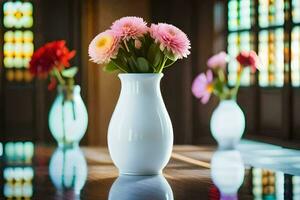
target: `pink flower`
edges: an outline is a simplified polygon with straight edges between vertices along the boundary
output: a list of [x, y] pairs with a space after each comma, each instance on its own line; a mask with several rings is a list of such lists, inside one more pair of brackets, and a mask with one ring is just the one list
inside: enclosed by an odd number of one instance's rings
[[226, 66], [227, 60], [226, 62], [227, 56], [227, 54], [223, 51], [219, 53], [214, 55], [208, 59], [207, 63], [208, 67], [210, 67], [212, 69], [220, 67], [221, 68], [225, 68]]
[[192, 92], [196, 98], [199, 98], [203, 104], [206, 104], [208, 101], [214, 88], [213, 87], [213, 74], [211, 70], [209, 70], [205, 73], [202, 73], [197, 76], [193, 82], [192, 87]]
[[119, 47], [119, 43], [120, 39], [110, 30], [101, 33], [96, 36], [90, 43], [88, 53], [91, 58], [90, 60], [98, 64], [104, 64], [110, 62], [111, 59], [116, 57]]
[[163, 51], [166, 49], [171, 52], [178, 58], [180, 59], [184, 57], [187, 57], [190, 53], [189, 49], [191, 48], [190, 46], [190, 42], [186, 34], [176, 27], [172, 25], [164, 23], [159, 23], [157, 24], [152, 24], [150, 28], [150, 34], [151, 36], [155, 41], [157, 43], [160, 45], [160, 49]]
[[134, 41], [135, 43], [134, 44], [136, 49], [140, 49], [142, 46], [142, 44], [140, 40], [136, 40]]
[[143, 35], [147, 33], [148, 29], [147, 24], [142, 18], [138, 17], [124, 17], [117, 20], [112, 24], [111, 29], [113, 32], [123, 40], [127, 40], [132, 39], [130, 38], [136, 39], [143, 36]]
[[245, 67], [250, 66], [253, 73], [254, 71], [255, 73], [256, 69], [259, 69], [260, 62], [259, 58], [255, 52], [253, 51], [242, 51], [237, 55], [236, 59], [241, 65]]

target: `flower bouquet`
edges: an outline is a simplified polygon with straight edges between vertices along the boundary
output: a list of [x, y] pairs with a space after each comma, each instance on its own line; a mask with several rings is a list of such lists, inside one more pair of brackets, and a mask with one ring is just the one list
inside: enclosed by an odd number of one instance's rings
[[104, 31], [95, 37], [91, 42], [89, 46], [89, 54], [93, 62], [103, 65], [106, 72], [120, 72], [119, 77], [121, 81], [122, 87], [120, 96], [109, 125], [108, 132], [108, 145], [111, 157], [115, 164], [119, 169], [120, 173], [125, 174], [147, 175], [160, 173], [170, 158], [173, 144], [173, 134], [172, 125], [162, 98], [159, 84], [163, 75], [162, 71], [170, 66], [179, 59], [186, 57], [190, 54], [190, 42], [186, 34], [176, 27], [172, 25], [164, 23], [152, 24], [148, 27], [146, 22], [141, 18], [137, 17], [123, 17], [113, 23], [109, 30]]
[[58, 83], [58, 94], [53, 104], [49, 113], [49, 127], [52, 134], [60, 146], [72, 145], [77, 145], [85, 133], [87, 126], [87, 112], [80, 94], [80, 86], [74, 85], [75, 83], [74, 78], [78, 70], [78, 67], [70, 67], [70, 61], [75, 55], [76, 51], [70, 51], [66, 46], [66, 42], [62, 40], [48, 43], [35, 51], [30, 62], [29, 71], [32, 75], [39, 78], [50, 79], [48, 86], [49, 91], [55, 89]]
[[113, 23], [110, 29], [101, 33], [94, 38], [90, 44], [89, 49], [89, 54], [93, 62], [104, 65], [104, 70], [109, 72], [116, 71], [124, 73], [161, 73], [165, 67], [166, 68], [172, 65], [177, 59], [181, 59], [190, 54], [190, 43], [185, 33], [176, 27], [172, 25], [164, 23], [152, 24], [149, 28], [143, 19], [138, 17], [123, 17]]
[[241, 78], [243, 71], [246, 67], [250, 67], [253, 73], [256, 71], [261, 63], [257, 55], [254, 51], [242, 51], [235, 58], [239, 64], [237, 72], [237, 79], [234, 86], [229, 86], [227, 82], [226, 71], [226, 64], [231, 58], [225, 52], [221, 52], [208, 59], [207, 64], [209, 69], [204, 73], [200, 73], [193, 82], [192, 87], [192, 92], [196, 98], [199, 98], [204, 105], [209, 101], [211, 94], [213, 94], [221, 100], [218, 106], [213, 112], [210, 125], [211, 131], [221, 148], [234, 148], [239, 141], [245, 129], [245, 119], [244, 114], [236, 102], [236, 98], [240, 85]]

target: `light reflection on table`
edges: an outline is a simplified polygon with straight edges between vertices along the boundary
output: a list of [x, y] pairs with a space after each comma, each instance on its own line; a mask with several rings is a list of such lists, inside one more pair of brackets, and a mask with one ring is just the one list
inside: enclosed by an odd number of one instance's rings
[[[34, 144], [30, 142], [11, 142], [3, 144], [2, 158], [6, 161], [0, 163], [2, 179], [0, 186], [1, 192], [0, 199], [24, 199], [28, 200], [43, 197], [44, 192], [48, 193], [45, 199], [85, 199], [85, 197], [90, 195], [90, 188], [91, 184], [97, 189], [92, 191], [95, 198], [98, 195], [107, 193], [106, 199], [133, 199], [146, 200], [149, 196], [153, 199], [161, 200], [168, 199], [182, 199], [176, 197], [187, 189], [193, 191], [195, 196], [204, 195], [191, 188], [200, 186], [202, 190], [207, 191], [205, 199], [215, 200], [219, 199], [224, 200], [244, 200], [245, 195], [254, 200], [300, 200], [300, 176], [285, 174], [279, 171], [267, 169], [260, 167], [252, 167], [244, 160], [239, 151], [210, 151], [207, 157], [211, 160], [210, 171], [212, 184], [210, 180], [203, 184], [204, 175], [206, 170], [196, 165], [186, 165], [186, 168], [181, 168], [182, 163], [178, 165], [171, 164], [165, 171], [165, 175], [141, 177], [142, 176], [122, 176], [116, 177], [117, 174], [111, 173], [114, 168], [110, 162], [104, 158], [102, 163], [100, 159], [90, 162], [100, 151], [89, 150], [91, 148], [83, 148], [87, 158], [84, 155], [82, 149], [78, 148], [67, 149], [42, 147], [42, 152], [35, 152]], [[191, 179], [182, 179], [184, 173], [195, 173], [192, 171], [196, 171], [200, 173]], [[184, 190], [178, 189], [177, 186], [181, 182], [187, 185]], [[198, 151], [193, 154], [203, 155], [206, 152]], [[88, 166], [90, 167], [90, 174], [88, 178]], [[103, 150], [101, 155], [108, 155]], [[92, 155], [87, 153], [93, 151]], [[112, 177], [110, 179], [102, 177]], [[198, 184], [192, 184], [193, 181]], [[102, 189], [104, 185], [106, 189]]]

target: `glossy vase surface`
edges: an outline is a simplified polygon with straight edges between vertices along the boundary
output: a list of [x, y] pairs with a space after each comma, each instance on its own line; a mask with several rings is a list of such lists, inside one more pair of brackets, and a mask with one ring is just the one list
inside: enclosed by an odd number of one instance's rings
[[58, 87], [57, 96], [53, 103], [49, 113], [49, 127], [52, 134], [59, 146], [77, 146], [82, 138], [86, 132], [87, 127], [88, 123], [88, 114], [84, 103], [81, 97], [80, 92], [80, 86], [76, 85], [72, 89], [68, 89], [65, 87]]
[[173, 131], [171, 121], [163, 100], [160, 89], [160, 80], [164, 74], [120, 74], [119, 77], [121, 81], [121, 92], [110, 122], [108, 132], [108, 145], [111, 158], [121, 174], [140, 175], [150, 175], [162, 173], [162, 169], [167, 165], [171, 155], [173, 143]]
[[213, 136], [221, 149], [234, 149], [239, 142], [244, 132], [245, 128], [245, 117], [243, 112], [235, 100], [222, 100], [217, 107], [213, 112], [210, 123], [210, 128]]

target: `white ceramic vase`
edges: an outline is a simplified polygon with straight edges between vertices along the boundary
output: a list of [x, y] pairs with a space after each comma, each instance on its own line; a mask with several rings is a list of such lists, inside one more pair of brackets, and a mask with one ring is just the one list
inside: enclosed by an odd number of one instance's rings
[[239, 142], [244, 132], [245, 126], [245, 117], [243, 112], [235, 100], [222, 100], [214, 111], [211, 118], [210, 127], [212, 134], [221, 149], [234, 149]]
[[160, 81], [164, 74], [118, 74], [122, 84], [120, 96], [110, 122], [108, 132], [108, 146], [111, 158], [118, 169], [120, 174], [137, 175], [152, 175], [162, 173], [162, 169], [167, 165], [171, 155], [173, 143], [173, 131], [171, 121], [162, 98], [160, 88]]
[[80, 94], [80, 90], [81, 90], [79, 85], [75, 85], [68, 93], [68, 88], [59, 85], [57, 96], [51, 107], [49, 114], [49, 128], [53, 136], [57, 142], [60, 147], [65, 147], [78, 146], [80, 141], [84, 135], [87, 129], [88, 123], [88, 114], [84, 103], [82, 99]]

